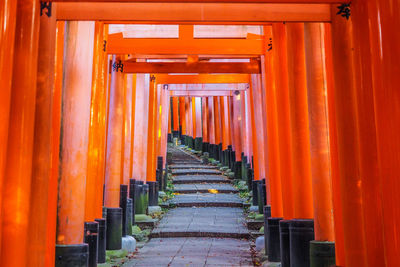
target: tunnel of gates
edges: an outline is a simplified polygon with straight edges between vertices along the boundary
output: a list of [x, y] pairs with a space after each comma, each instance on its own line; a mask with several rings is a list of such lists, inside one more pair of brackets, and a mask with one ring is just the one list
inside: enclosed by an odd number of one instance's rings
[[[334, 0], [248, 1], [164, 1], [104, 1], [98, 2], [18, 0], [0, 3], [1, 48], [0, 53], [0, 172], [1, 266], [54, 266], [56, 246], [82, 244], [84, 236], [84, 223], [101, 218], [103, 205], [111, 210], [120, 206], [120, 188], [125, 190], [130, 178], [146, 182], [156, 182], [167, 161], [167, 139], [174, 137], [198, 150], [208, 151], [215, 159], [226, 159], [230, 154], [233, 169], [247, 161], [256, 181], [265, 179], [267, 202], [275, 219], [314, 219], [315, 240], [335, 244], [337, 266], [400, 266], [399, 200], [400, 140], [397, 135], [400, 122], [399, 100], [400, 68], [400, 2], [396, 0], [379, 0], [343, 2]], [[175, 25], [174, 38], [133, 37], [114, 25]], [[247, 32], [240, 38], [230, 36], [201, 38], [194, 36], [196, 27], [231, 25], [222, 31], [235, 31], [237, 25], [258, 25], [258, 33]]]

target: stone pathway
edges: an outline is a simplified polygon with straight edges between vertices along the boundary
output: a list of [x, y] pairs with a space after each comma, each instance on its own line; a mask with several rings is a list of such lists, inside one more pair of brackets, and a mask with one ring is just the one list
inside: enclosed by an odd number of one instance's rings
[[123, 266], [127, 267], [136, 266], [177, 266], [181, 267], [191, 266], [196, 267], [215, 266], [253, 266], [252, 257], [248, 240], [249, 234], [242, 209], [243, 203], [237, 194], [237, 190], [230, 184], [230, 180], [226, 177], [214, 166], [204, 165], [195, 157], [177, 148], [169, 148], [169, 152], [172, 152], [172, 164], [169, 165], [173, 176], [174, 189], [177, 194], [169, 202], [170, 207], [174, 207], [167, 212], [150, 235], [151, 239], [144, 247], [139, 250], [135, 257]]

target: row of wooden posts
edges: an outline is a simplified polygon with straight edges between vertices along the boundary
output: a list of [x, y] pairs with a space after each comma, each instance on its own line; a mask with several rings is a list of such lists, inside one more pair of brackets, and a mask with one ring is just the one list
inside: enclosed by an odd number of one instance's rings
[[[178, 124], [174, 123], [173, 130], [178, 131], [181, 124], [183, 134], [226, 149], [231, 145], [237, 161], [241, 160], [241, 151], [254, 160], [254, 180], [265, 178], [267, 203], [271, 208], [271, 218], [298, 219], [313, 219], [316, 241], [335, 241], [337, 266], [400, 266], [400, 235], [397, 225], [400, 221], [399, 203], [400, 141], [397, 134], [400, 123], [399, 101], [400, 5], [398, 1], [372, 0], [368, 1], [354, 1], [350, 18], [338, 16], [333, 11], [330, 23], [275, 23], [264, 27], [265, 40], [273, 39], [272, 50], [266, 48], [262, 61], [262, 75], [252, 74], [249, 90], [230, 97], [205, 97], [200, 100], [186, 98], [178, 103], [192, 102], [192, 114]], [[56, 245], [82, 244], [84, 237], [84, 222], [91, 222], [102, 217], [104, 184], [104, 207], [120, 208], [120, 184], [129, 185], [129, 179], [156, 181], [157, 157], [165, 157], [170, 96], [167, 90], [157, 84], [157, 78], [146, 74], [126, 75], [117, 70], [108, 75], [108, 56], [102, 49], [107, 36], [107, 26], [100, 22], [56, 22], [54, 17], [40, 16], [39, 0], [2, 1], [0, 17], [1, 34], [0, 61], [1, 76], [0, 105], [0, 164], [1, 266], [54, 266]], [[123, 57], [113, 56], [114, 63]], [[173, 122], [176, 113], [173, 103]], [[199, 109], [206, 115], [197, 115]]]

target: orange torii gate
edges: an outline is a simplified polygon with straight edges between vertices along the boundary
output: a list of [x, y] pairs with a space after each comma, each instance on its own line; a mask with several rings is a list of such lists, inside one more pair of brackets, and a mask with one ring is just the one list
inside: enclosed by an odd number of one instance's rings
[[[287, 53], [283, 26], [274, 22], [288, 21], [305, 22], [329, 22], [325, 46], [328, 57], [326, 82], [335, 88], [328, 88], [329, 142], [332, 161], [330, 168], [332, 173], [337, 255], [337, 265], [356, 266], [376, 262], [392, 266], [399, 265], [398, 253], [400, 245], [392, 240], [398, 240], [397, 224], [400, 219], [395, 204], [400, 199], [397, 193], [399, 168], [396, 161], [399, 157], [400, 144], [396, 135], [400, 116], [397, 111], [398, 91], [396, 86], [399, 82], [396, 60], [400, 54], [399, 39], [395, 33], [399, 25], [398, 17], [399, 4], [395, 1], [391, 7], [383, 0], [359, 1], [352, 3], [352, 17], [348, 20], [336, 15], [338, 1], [288, 0], [285, 5], [276, 0], [254, 1], [249, 5], [244, 1], [230, 1], [236, 3], [212, 3], [208, 5], [196, 3], [168, 3], [171, 12], [156, 16], [155, 11], [160, 5], [149, 2], [130, 5], [131, 1], [124, 3], [54, 3], [54, 15], [60, 20], [103, 20], [107, 23], [125, 22], [130, 23], [202, 23], [265, 24], [273, 22], [272, 31], [275, 72], [278, 88], [286, 87], [285, 74], [287, 61], [278, 56]], [[17, 6], [14, 0], [4, 2], [5, 11], [0, 18], [6, 38], [1, 44], [1, 66], [15, 65], [13, 74], [4, 67], [1, 76], [2, 90], [1, 135], [2, 141], [7, 144], [0, 152], [1, 185], [3, 189], [2, 200], [2, 250], [1, 265], [14, 266], [25, 263], [26, 259], [16, 252], [26, 249], [27, 220], [25, 215], [22, 224], [15, 222], [15, 214], [26, 214], [27, 208], [38, 204], [29, 202], [32, 164], [19, 164], [25, 168], [22, 172], [7, 163], [29, 162], [40, 154], [30, 153], [39, 137], [33, 137], [33, 115], [50, 102], [39, 102], [33, 109], [36, 89], [34, 69], [36, 65], [36, 38], [28, 39], [37, 35], [39, 27], [38, 2], [20, 1], [25, 4]], [[291, 138], [291, 126], [287, 116], [291, 106], [278, 104], [277, 113], [278, 122], [279, 152], [288, 152], [287, 144]], [[282, 180], [283, 200], [283, 216], [287, 217], [290, 212], [292, 193], [287, 194], [286, 187], [293, 185]], [[279, 167], [281, 179], [288, 166], [292, 166], [290, 152], [285, 155], [279, 154]], [[276, 102], [288, 104], [289, 100], [276, 90]], [[16, 197], [11, 194], [18, 187], [24, 195], [18, 200], [19, 206], [15, 206]], [[19, 35], [22, 29], [29, 29], [31, 35]], [[71, 71], [72, 59], [67, 57], [66, 66]], [[56, 183], [51, 183], [49, 191], [57, 191]], [[215, 10], [229, 10], [228, 15], [220, 14]], [[28, 96], [22, 91], [22, 87], [31, 89]], [[67, 127], [62, 127], [63, 135], [68, 138]], [[47, 33], [55, 35], [55, 24]], [[21, 237], [22, 243], [8, 243]], [[22, 81], [33, 86], [19, 86]], [[22, 67], [31, 71], [23, 72], [17, 69]], [[327, 228], [321, 229], [321, 235], [326, 234]], [[82, 52], [85, 46], [78, 46], [78, 50]], [[201, 10], [208, 16], [200, 17]], [[69, 238], [75, 233], [67, 231]], [[366, 229], [374, 230], [366, 235]], [[307, 69], [311, 66], [306, 58]], [[81, 193], [77, 198], [84, 200]], [[131, 20], [132, 16], [137, 17], [136, 21]], [[332, 40], [333, 46], [331, 50], [329, 44]], [[5, 179], [11, 176], [19, 179]], [[19, 114], [29, 114], [22, 118]], [[23, 152], [18, 147], [27, 148]], [[58, 151], [55, 144], [53, 151]], [[14, 38], [15, 24], [17, 30]], [[44, 55], [40, 51], [39, 58]], [[18, 141], [26, 142], [21, 145]]]

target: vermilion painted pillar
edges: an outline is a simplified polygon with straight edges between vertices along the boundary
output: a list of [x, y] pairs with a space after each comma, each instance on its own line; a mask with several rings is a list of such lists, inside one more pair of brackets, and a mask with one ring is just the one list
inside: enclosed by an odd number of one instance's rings
[[123, 112], [124, 108], [124, 74], [114, 66], [122, 59], [120, 56], [113, 56], [112, 63], [113, 66], [111, 72], [111, 82], [109, 100], [109, 112], [108, 125], [106, 162], [105, 179], [105, 183], [104, 206], [111, 208], [119, 208], [121, 176], [122, 176], [122, 157], [123, 135], [123, 122], [124, 116]]
[[207, 101], [208, 105], [208, 120], [209, 138], [209, 143], [211, 144], [215, 144], [215, 120], [214, 101], [214, 97], [208, 97]]
[[288, 83], [287, 60], [286, 37], [286, 32], [285, 25], [276, 23], [272, 25], [274, 45], [272, 50], [276, 76], [276, 84], [277, 88], [276, 93], [276, 104], [279, 108], [277, 110], [278, 132], [279, 140], [278, 138], [279, 152], [280, 170], [282, 189], [283, 211], [283, 215], [285, 219], [293, 219], [293, 197], [292, 174], [292, 163], [291, 165], [292, 154], [290, 122], [289, 95]]
[[[154, 165], [154, 159], [156, 158], [155, 149], [155, 142], [156, 136], [155, 137], [156, 122], [156, 116], [157, 94], [157, 87], [155, 79], [150, 78], [149, 99], [148, 125], [147, 140], [148, 141], [147, 146], [147, 168], [146, 181], [155, 181], [155, 171], [156, 169]], [[174, 119], [174, 128], [175, 126], [175, 118]], [[152, 78], [156, 76], [151, 75]], [[175, 112], [174, 115], [175, 116]]]
[[230, 99], [231, 104], [232, 108], [232, 113], [231, 124], [233, 131], [233, 137], [234, 141], [232, 142], [234, 145], [233, 147], [236, 153], [235, 152], [236, 157], [236, 161], [240, 161], [241, 159], [241, 154], [243, 150], [242, 147], [243, 138], [241, 126], [242, 115], [241, 108], [241, 97], [240, 92], [239, 94], [232, 96]]
[[188, 135], [192, 137], [194, 137], [195, 133], [194, 134], [193, 117], [193, 109], [192, 105], [193, 105], [191, 97], [187, 97], [188, 103], [188, 105], [186, 111], [187, 117], [187, 121]]
[[172, 106], [173, 116], [173, 131], [178, 131], [179, 129], [179, 114], [178, 116], [179, 108], [179, 98], [177, 97], [172, 97], [172, 102], [173, 108]]
[[251, 113], [250, 96], [250, 91], [251, 90], [247, 89], [244, 94], [245, 95], [245, 99], [246, 119], [246, 127], [248, 135], [248, 150], [247, 155], [250, 163], [251, 163], [251, 159], [253, 155], [253, 143], [252, 134], [253, 136], [252, 129]]
[[124, 138], [123, 143], [124, 143], [123, 148], [123, 169], [122, 180], [121, 184], [129, 185], [129, 180], [131, 177], [131, 170], [132, 162], [131, 164], [132, 144], [132, 130], [133, 132], [132, 123], [132, 101], [133, 81], [132, 83], [133, 75], [131, 74], [125, 74], [125, 90], [124, 113], [124, 127], [123, 134]]
[[194, 98], [195, 104], [195, 115], [196, 123], [195, 121], [196, 127], [196, 136], [197, 138], [201, 138], [202, 136], [202, 110], [201, 97], [196, 97]]
[[[161, 111], [160, 109], [161, 117], [161, 150], [159, 156], [162, 156], [164, 159], [163, 163], [165, 167], [166, 162], [167, 146], [167, 135], [168, 123], [169, 105], [169, 92], [164, 86], [161, 91]], [[183, 113], [180, 113], [180, 117], [181, 115]], [[180, 106], [181, 108], [181, 103]]]
[[149, 86], [150, 76], [147, 74], [136, 74], [136, 94], [135, 115], [134, 138], [134, 144], [133, 165], [132, 178], [139, 180], [145, 181], [146, 177], [147, 165], [147, 155], [148, 121], [148, 112]]
[[[34, 130], [35, 110], [39, 28], [40, 20], [39, 16], [40, 2], [32, 0], [21, 0], [17, 3], [14, 51], [13, 56], [3, 58], [3, 53], [7, 53], [11, 51], [1, 51], [2, 57], [0, 61], [9, 60], [6, 64], [12, 61], [12, 70], [11, 97], [8, 130], [8, 143], [4, 144], [7, 148], [5, 171], [2, 192], [2, 232], [0, 266], [26, 266], [26, 257], [20, 253], [25, 253], [28, 242], [28, 235], [32, 166], [32, 157], [34, 141]], [[8, 109], [10, 81], [10, 73], [3, 69], [10, 67], [2, 65], [1, 73], [1, 85], [6, 85], [2, 90], [1, 96], [6, 98], [1, 102], [5, 101], [5, 113]], [[9, 27], [3, 24], [10, 22], [10, 32], [14, 27], [14, 18], [4, 18], [5, 14], [15, 16], [15, 8], [14, 4], [4, 2], [0, 5], [6, 9], [1, 12], [2, 26]], [[14, 36], [2, 27], [1, 32], [7, 34], [2, 37], [1, 49], [8, 48], [12, 51], [12, 41], [3, 39]], [[7, 123], [7, 115], [2, 114], [0, 123]], [[2, 141], [6, 141], [3, 128]], [[3, 41], [8, 43], [3, 46]]]
[[220, 108], [221, 112], [221, 121], [222, 129], [221, 127], [222, 146], [222, 150], [226, 150], [228, 147], [228, 145], [233, 145], [230, 141], [231, 130], [232, 131], [234, 130], [229, 127], [229, 125], [230, 113], [228, 101], [228, 97], [224, 96], [220, 96], [219, 99]]
[[[252, 130], [253, 134], [254, 172], [254, 179], [257, 180], [261, 179], [266, 178], [266, 169], [264, 155], [264, 149], [266, 149], [264, 141], [264, 136], [263, 127], [260, 127], [260, 123], [263, 123], [262, 104], [261, 97], [262, 99], [261, 91], [262, 89], [260, 76], [256, 74], [252, 74], [251, 79], [250, 93], [252, 100], [251, 104], [252, 108]], [[267, 187], [269, 186], [269, 182], [267, 180]], [[269, 191], [269, 187], [267, 190]]]
[[58, 204], [57, 244], [64, 245], [82, 244], [83, 240], [83, 230], [84, 226], [86, 182], [89, 134], [90, 109], [92, 78], [93, 45], [94, 43], [94, 22], [67, 22], [65, 34], [64, 67], [62, 104], [62, 112], [60, 166]]
[[272, 26], [263, 26], [266, 44], [265, 43], [266, 50], [264, 60], [263, 77], [265, 81], [267, 128], [268, 133], [267, 138], [267, 144], [269, 167], [267, 171], [267, 175], [270, 181], [270, 192], [267, 193], [271, 195], [271, 213], [272, 217], [283, 217], [283, 212], [281, 178], [280, 173], [279, 148], [278, 123], [277, 112], [278, 108], [276, 100], [277, 90], [279, 90], [276, 85], [276, 79], [274, 59], [272, 50], [268, 50], [268, 46], [269, 38], [272, 38]]
[[247, 114], [246, 105], [246, 93], [245, 91], [241, 91], [240, 94], [240, 98], [241, 98], [240, 102], [241, 114], [240, 126], [242, 130], [242, 149], [246, 157], [249, 153], [249, 134], [247, 126], [247, 121], [246, 112]]
[[[135, 131], [134, 126], [135, 128], [135, 123], [136, 103], [136, 74], [132, 74], [131, 82], [132, 84], [132, 105], [131, 110], [132, 108], [131, 115], [131, 146], [130, 165], [130, 173], [129, 177], [132, 178], [133, 176], [133, 163], [134, 151]], [[129, 74], [127, 80], [129, 80]]]
[[[400, 81], [398, 60], [400, 53], [400, 39], [398, 34], [398, 30], [400, 25], [399, 16], [399, 10], [400, 6], [398, 1], [390, 1], [375, 0], [365, 2], [357, 1], [354, 7], [356, 12], [360, 12], [359, 17], [364, 19], [365, 15], [369, 18], [370, 34], [370, 55], [372, 59], [373, 89], [377, 143], [378, 147], [377, 151], [378, 155], [380, 182], [375, 180], [375, 192], [369, 196], [371, 200], [381, 196], [383, 213], [382, 221], [384, 229], [384, 249], [386, 266], [396, 266], [400, 265], [399, 253], [400, 249], [400, 234], [398, 230], [400, 219], [399, 211], [396, 204], [399, 199], [399, 193], [400, 183], [398, 179], [400, 173], [400, 169], [398, 164], [400, 145], [397, 134], [399, 127], [400, 116], [399, 109], [399, 95], [398, 86]], [[367, 231], [367, 247], [368, 251], [374, 248], [375, 244], [372, 236], [370, 237]], [[368, 58], [365, 62], [362, 58], [368, 55], [362, 51], [361, 65], [368, 64]], [[354, 24], [358, 26], [358, 15], [354, 14]], [[379, 195], [377, 186], [381, 188], [381, 195]], [[367, 5], [368, 9], [362, 7], [361, 5]], [[363, 31], [365, 29], [357, 29], [357, 31]], [[357, 5], [361, 6], [360, 10]], [[381, 247], [378, 251], [382, 251]]]
[[304, 23], [286, 23], [287, 37], [287, 52], [288, 65], [290, 114], [292, 145], [292, 169], [293, 178], [292, 182], [294, 190], [293, 191], [294, 218], [300, 218], [309, 219], [313, 218], [312, 184], [311, 177], [310, 146], [307, 95], [307, 86], [305, 60], [304, 39]]
[[334, 80], [334, 94], [337, 134], [338, 160], [340, 183], [340, 192], [342, 205], [344, 238], [345, 266], [368, 266], [365, 245], [364, 226], [362, 210], [361, 179], [360, 175], [359, 140], [357, 133], [357, 116], [356, 105], [355, 80], [353, 42], [353, 32], [351, 19], [347, 20], [345, 18], [336, 15], [336, 8], [332, 7], [332, 45]]
[[[190, 110], [190, 99], [189, 97], [185, 97], [185, 118], [186, 130], [187, 136], [191, 136], [191, 127], [189, 118]], [[171, 106], [170, 108], [172, 108]]]
[[[4, 144], [0, 149], [0, 193], [2, 191], [6, 161], [7, 145], [8, 137], [9, 115], [11, 92], [11, 86], [13, 65], [13, 57], [15, 34], [17, 1], [10, 1], [2, 1], [0, 4], [0, 40], [2, 40], [0, 43], [0, 88], [3, 88], [0, 91], [0, 143]], [[0, 199], [0, 221], [2, 221], [2, 193]], [[0, 222], [0, 252], [1, 250], [2, 225]]]
[[57, 215], [58, 187], [59, 161], [60, 142], [61, 120], [62, 98], [62, 86], [63, 66], [64, 44], [64, 38], [65, 22], [60, 21], [57, 22], [56, 41], [55, 72], [53, 94], [52, 92], [53, 99], [51, 115], [52, 113], [52, 123], [51, 142], [52, 146], [51, 157], [51, 176], [49, 182], [48, 191], [49, 191], [47, 207], [48, 212], [47, 221], [46, 244], [46, 259], [45, 266], [53, 266], [55, 261], [55, 249], [56, 235]]
[[179, 97], [179, 119], [182, 133], [181, 131], [182, 136], [183, 135], [186, 135], [186, 124], [185, 115], [186, 117], [185, 110], [185, 97]]
[[340, 192], [340, 182], [338, 162], [337, 134], [336, 129], [336, 119], [334, 95], [334, 89], [332, 55], [331, 24], [325, 24], [325, 33], [324, 37], [325, 47], [326, 84], [327, 90], [327, 97], [329, 125], [329, 151], [331, 163], [330, 169], [332, 184], [332, 199], [334, 223], [335, 243], [336, 265], [339, 266], [343, 266], [345, 262], [343, 223], [342, 208]]
[[103, 74], [105, 56], [103, 51], [104, 29], [104, 23], [100, 22], [95, 22], [95, 35], [93, 53], [93, 67], [92, 82], [91, 103], [90, 112], [89, 135], [88, 160], [86, 186], [85, 217], [85, 221], [93, 221], [97, 218], [102, 218], [102, 212], [103, 180], [98, 178], [104, 176], [105, 162], [105, 147], [106, 125], [105, 121], [106, 115], [106, 111], [107, 89], [104, 82], [104, 72]]
[[197, 138], [197, 129], [196, 120], [197, 122], [196, 113], [196, 104], [195, 97], [191, 97], [191, 109], [192, 123], [192, 127], [193, 131], [192, 134], [193, 138]]
[[327, 102], [326, 71], [324, 59], [324, 45], [324, 26], [320, 23], [306, 23], [304, 27], [307, 74], [308, 102], [310, 133], [312, 182], [314, 217], [315, 227], [314, 225], [315, 240], [324, 241], [334, 241], [334, 235], [332, 197], [332, 183], [330, 173], [330, 160], [329, 151]]
[[207, 97], [203, 97], [201, 98], [202, 110], [202, 130], [203, 142], [208, 143], [209, 143], [209, 139], [208, 120], [208, 101]]
[[213, 97], [214, 103], [214, 122], [215, 140], [215, 144], [219, 144], [222, 143], [221, 130], [222, 126], [221, 121], [221, 117], [222, 111], [221, 113], [220, 106], [219, 101], [220, 101], [219, 97], [215, 96]]
[[[36, 102], [33, 155], [32, 164], [32, 177], [30, 207], [30, 223], [28, 235], [29, 240], [26, 255], [28, 266], [45, 266], [46, 254], [54, 251], [47, 251], [46, 237], [48, 229], [53, 232], [53, 229], [49, 229], [47, 224], [48, 220], [48, 216], [55, 216], [51, 219], [56, 220], [55, 214], [48, 211], [47, 206], [49, 199], [50, 190], [56, 191], [57, 187], [53, 188], [49, 188], [51, 176], [51, 169], [52, 145], [51, 139], [52, 129], [52, 105], [55, 70], [56, 21], [54, 12], [51, 17], [46, 16], [41, 16], [40, 21], [38, 62]], [[53, 240], [53, 248], [55, 245], [55, 237]]]
[[[372, 35], [371, 29], [372, 25], [368, 13], [368, 3], [358, 2], [352, 7], [353, 11], [352, 21], [355, 29], [354, 33], [355, 61], [355, 66], [357, 70], [356, 78], [358, 127], [360, 147], [360, 174], [362, 182], [363, 214], [364, 218], [366, 246], [367, 254], [367, 261], [370, 266], [380, 265], [385, 259], [384, 227], [382, 199], [383, 199], [382, 188], [386, 177], [381, 175], [378, 156], [378, 148], [377, 133], [376, 114], [374, 104], [374, 82], [377, 78], [372, 75], [373, 66], [371, 56], [374, 50], [371, 49], [370, 40], [376, 38], [380, 38], [379, 30], [375, 29], [375, 36]], [[400, 260], [396, 262], [391, 262], [388, 266], [394, 266], [400, 264]], [[374, 6], [372, 10], [377, 10]]]

